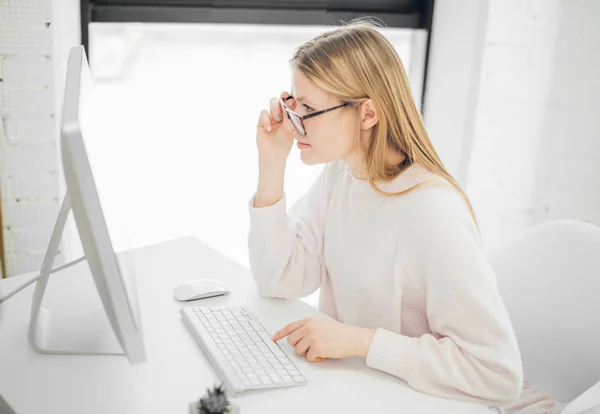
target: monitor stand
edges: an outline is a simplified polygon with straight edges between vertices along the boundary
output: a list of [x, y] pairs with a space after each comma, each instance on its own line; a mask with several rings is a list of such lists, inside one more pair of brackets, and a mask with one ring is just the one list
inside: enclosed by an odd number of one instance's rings
[[[37, 281], [33, 297], [28, 337], [31, 347], [36, 351], [43, 354], [81, 355], [126, 355], [115, 333], [116, 326], [111, 324], [105, 310], [102, 306], [95, 306], [94, 311], [90, 311], [90, 303], [102, 304], [99, 296], [93, 297], [78, 298], [77, 292], [62, 292], [61, 301], [68, 298], [70, 302], [76, 303], [79, 298], [81, 306], [70, 312], [52, 312], [50, 308], [42, 307], [42, 303], [52, 271], [53, 266], [71, 206], [70, 198], [67, 191], [62, 203], [41, 268], [40, 279]], [[86, 277], [92, 276], [86, 269]], [[74, 287], [79, 284], [73, 281]]]

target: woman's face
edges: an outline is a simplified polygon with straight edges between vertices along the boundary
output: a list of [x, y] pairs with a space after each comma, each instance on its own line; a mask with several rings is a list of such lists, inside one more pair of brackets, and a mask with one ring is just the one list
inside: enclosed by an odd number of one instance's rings
[[[325, 163], [339, 159], [346, 159], [353, 156], [357, 151], [358, 147], [359, 127], [358, 118], [361, 113], [351, 106], [345, 106], [303, 121], [306, 135], [294, 134], [301, 152], [301, 159], [305, 164], [310, 165]], [[295, 100], [288, 102], [292, 110], [300, 115], [307, 115], [317, 111], [331, 108], [345, 103], [319, 88], [299, 70], [295, 69], [292, 72], [292, 89], [291, 93]]]

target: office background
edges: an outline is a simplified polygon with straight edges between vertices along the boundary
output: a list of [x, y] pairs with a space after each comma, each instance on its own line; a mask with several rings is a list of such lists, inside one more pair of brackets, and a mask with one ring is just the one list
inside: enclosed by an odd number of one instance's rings
[[[103, 173], [114, 181], [102, 195], [109, 208], [109, 225], [119, 234], [114, 241], [119, 250], [191, 234], [247, 267], [246, 237], [248, 226], [247, 203], [255, 188], [257, 168], [254, 130], [259, 111], [267, 106], [270, 97], [290, 88], [288, 61], [298, 44], [327, 29], [328, 19], [354, 17], [343, 10], [344, 2], [330, 2], [342, 11], [332, 15], [319, 10], [301, 10], [290, 1], [282, 8], [250, 12], [240, 24], [240, 13], [214, 13], [220, 2], [207, 2], [206, 9], [181, 14], [169, 9], [117, 9], [108, 2], [82, 2], [77, 0], [11, 1], [0, 2], [0, 177], [5, 277], [39, 269], [65, 189], [59, 160], [58, 129], [68, 50], [72, 46], [85, 42], [101, 105], [96, 136], [102, 142], [95, 157]], [[416, 100], [422, 104], [426, 126], [443, 161], [469, 195], [478, 217], [484, 241], [489, 247], [511, 238], [532, 225], [556, 218], [576, 218], [600, 226], [600, 76], [600, 25], [600, 2], [592, 0], [437, 0], [433, 2], [404, 1], [356, 2], [359, 15], [380, 16], [389, 27], [382, 30], [395, 46], [408, 71]], [[290, 157], [286, 188], [291, 203], [304, 194], [322, 167], [302, 166], [295, 148]], [[79, 257], [80, 245], [72, 224], [62, 248], [62, 262]], [[127, 19], [151, 21], [146, 23], [120, 22]]]

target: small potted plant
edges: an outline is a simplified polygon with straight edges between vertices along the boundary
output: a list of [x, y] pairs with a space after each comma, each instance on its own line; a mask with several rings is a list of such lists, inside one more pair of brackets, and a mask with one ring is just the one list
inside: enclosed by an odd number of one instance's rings
[[229, 401], [224, 388], [223, 385], [215, 385], [212, 390], [207, 389], [207, 393], [205, 396], [201, 397], [199, 401], [190, 403], [190, 414], [239, 414], [239, 410], [238, 407], [231, 403]]

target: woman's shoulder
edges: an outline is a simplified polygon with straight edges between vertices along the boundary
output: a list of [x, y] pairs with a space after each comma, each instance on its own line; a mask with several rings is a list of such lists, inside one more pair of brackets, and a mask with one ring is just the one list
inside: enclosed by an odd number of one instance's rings
[[405, 200], [404, 207], [413, 211], [420, 222], [438, 224], [445, 221], [465, 220], [469, 221], [473, 221], [470, 209], [464, 196], [456, 187], [445, 178], [432, 173], [431, 178], [415, 188]]

